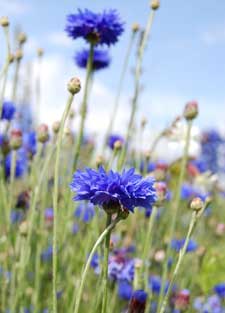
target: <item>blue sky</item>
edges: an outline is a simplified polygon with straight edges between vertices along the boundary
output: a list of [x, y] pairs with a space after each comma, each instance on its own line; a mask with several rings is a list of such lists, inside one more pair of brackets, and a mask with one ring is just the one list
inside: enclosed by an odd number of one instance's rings
[[[193, 99], [199, 100], [200, 112], [198, 123], [201, 127], [209, 127], [215, 125], [219, 127], [224, 127], [225, 113], [225, 19], [225, 0], [214, 1], [208, 0], [161, 0], [161, 8], [157, 11], [148, 48], [144, 57], [144, 67], [142, 80], [143, 90], [139, 105], [141, 114], [146, 115], [153, 127], [162, 126], [168, 123], [173, 116], [181, 111], [186, 101]], [[65, 25], [65, 15], [75, 12], [77, 8], [88, 8], [99, 11], [105, 8], [116, 8], [120, 13], [121, 17], [126, 23], [126, 30], [118, 44], [111, 48], [112, 62], [110, 69], [97, 74], [97, 81], [110, 92], [110, 98], [115, 93], [125, 50], [129, 37], [129, 29], [133, 22], [138, 22], [141, 26], [145, 25], [149, 11], [149, 1], [107, 0], [86, 0], [73, 1], [67, 0], [60, 1], [50, 0], [0, 0], [0, 9], [1, 15], [8, 15], [14, 26], [20, 24], [29, 37], [29, 45], [28, 58], [32, 55], [31, 51], [34, 46], [40, 46], [45, 49], [48, 60], [57, 56], [61, 60], [65, 61], [65, 70], [71, 71], [68, 75], [79, 72], [74, 65], [72, 59], [74, 52], [85, 44], [82, 40], [70, 41], [65, 38], [63, 32]], [[134, 57], [132, 57], [126, 81], [124, 85], [124, 98], [129, 99], [132, 95], [133, 82], [131, 72], [134, 62]], [[129, 109], [129, 105], [121, 103], [125, 106], [124, 113]]]

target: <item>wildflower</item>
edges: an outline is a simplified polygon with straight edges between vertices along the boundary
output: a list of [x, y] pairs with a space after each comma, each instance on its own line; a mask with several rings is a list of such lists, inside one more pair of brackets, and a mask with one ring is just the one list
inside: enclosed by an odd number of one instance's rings
[[[185, 239], [180, 239], [182, 240], [177, 239], [173, 239], [171, 242], [171, 248], [176, 251], [178, 252], [183, 248], [185, 241]], [[196, 242], [190, 239], [187, 247], [186, 252], [192, 252], [196, 250], [198, 246]]]
[[97, 171], [92, 169], [88, 168], [83, 172], [79, 170], [74, 174], [72, 182], [70, 185], [71, 189], [76, 192], [74, 199], [75, 201], [80, 200], [88, 200], [95, 205], [99, 205], [100, 206], [109, 213], [118, 212], [131, 211], [133, 212], [134, 208], [139, 206], [149, 209], [156, 200], [156, 194], [153, 186], [154, 182], [153, 178], [148, 177], [144, 180], [141, 175], [135, 174], [135, 170], [132, 168], [126, 171], [125, 170], [120, 174], [111, 170], [107, 173], [101, 166]]
[[10, 134], [10, 141], [9, 141], [11, 149], [16, 150], [20, 148], [22, 144], [22, 133], [20, 129], [13, 129]]
[[132, 296], [129, 304], [128, 313], [144, 313], [146, 304], [147, 297], [147, 293], [143, 290], [137, 290], [132, 293]]
[[183, 114], [186, 120], [192, 120], [196, 118], [198, 114], [198, 105], [197, 101], [190, 101], [186, 104]]
[[12, 210], [10, 216], [10, 220], [12, 224], [20, 223], [23, 220], [24, 216], [23, 212], [19, 210]]
[[[110, 57], [108, 51], [106, 50], [95, 49], [94, 51], [92, 65], [92, 70], [99, 70], [108, 67], [110, 63]], [[89, 57], [89, 51], [88, 49], [84, 49], [75, 54], [75, 61], [77, 65], [81, 68], [85, 68], [86, 69]]]
[[48, 247], [48, 248], [44, 250], [41, 254], [41, 258], [43, 262], [50, 261], [52, 260], [52, 255], [53, 249], [51, 245], [49, 246]]
[[26, 151], [27, 151], [28, 155], [32, 156], [36, 154], [37, 150], [37, 137], [35, 132], [33, 131], [29, 132], [27, 132], [23, 134], [23, 146]]
[[54, 219], [54, 213], [53, 208], [49, 207], [51, 208], [46, 208], [45, 211], [45, 215], [44, 213], [45, 220], [48, 224], [52, 224], [52, 223]]
[[[27, 165], [28, 167], [26, 154], [24, 150], [25, 149], [19, 149], [17, 153], [16, 162], [15, 173], [15, 177], [18, 178], [22, 177], [25, 173], [27, 170]], [[11, 153], [9, 153], [6, 158], [5, 161], [5, 174], [7, 178], [10, 177], [11, 165], [11, 159], [12, 161]]]
[[118, 282], [118, 295], [121, 299], [126, 300], [130, 300], [133, 291], [132, 286], [130, 283], [125, 280], [122, 280]]
[[124, 144], [124, 140], [122, 136], [114, 134], [113, 134], [109, 136], [108, 141], [108, 146], [113, 150], [115, 146], [115, 143], [119, 141], [122, 145]]
[[86, 223], [90, 222], [94, 216], [95, 213], [93, 204], [89, 203], [84, 203], [80, 204], [79, 204], [74, 213], [74, 217], [75, 217], [81, 220]]
[[214, 286], [214, 290], [220, 298], [225, 299], [225, 282], [223, 283], [221, 283]]
[[190, 301], [190, 291], [186, 289], [179, 291], [175, 296], [175, 305], [176, 309], [182, 310], [182, 311], [187, 309], [188, 306]]
[[49, 130], [47, 125], [46, 124], [43, 124], [39, 125], [39, 126], [37, 130], [37, 138], [39, 142], [44, 143], [48, 141], [49, 139]]
[[81, 37], [85, 39], [85, 40], [94, 44], [105, 44], [109, 46], [116, 43], [118, 41], [118, 37], [121, 35], [124, 30], [123, 24], [120, 19], [116, 10], [112, 10], [104, 11], [101, 13], [95, 13], [87, 9], [83, 10], [83, 11], [79, 9], [77, 14], [72, 14], [68, 15], [67, 19], [67, 23], [65, 31], [67, 32], [68, 36], [74, 39]]
[[81, 83], [79, 78], [75, 77], [71, 78], [67, 86], [69, 92], [73, 95], [75, 95], [75, 94], [80, 92], [81, 88]]
[[30, 194], [29, 190], [26, 190], [22, 192], [18, 195], [16, 204], [16, 208], [27, 209], [29, 208], [30, 202]]
[[10, 121], [12, 120], [16, 111], [16, 109], [14, 103], [9, 101], [4, 101], [3, 104], [1, 118], [2, 119]]

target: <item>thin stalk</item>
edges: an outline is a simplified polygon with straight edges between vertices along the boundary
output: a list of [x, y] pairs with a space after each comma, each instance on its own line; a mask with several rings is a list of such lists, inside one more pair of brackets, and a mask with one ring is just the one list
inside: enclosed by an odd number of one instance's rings
[[16, 168], [16, 164], [17, 152], [16, 150], [12, 150], [11, 154], [11, 158], [10, 173], [10, 186], [9, 203], [9, 213], [8, 211], [9, 217], [9, 224], [10, 222], [10, 212], [12, 208], [11, 208], [13, 200], [14, 188], [14, 183]]
[[19, 72], [21, 61], [20, 57], [19, 59], [16, 59], [16, 65], [13, 81], [12, 97], [13, 102], [16, 102], [17, 90], [18, 84]]
[[160, 309], [159, 313], [163, 313], [165, 312], [167, 303], [173, 286], [179, 272], [180, 267], [184, 258], [189, 241], [195, 227], [196, 223], [198, 219], [198, 215], [196, 211], [195, 210], [192, 214], [192, 218], [189, 227], [188, 232], [186, 237], [185, 242], [182, 248], [179, 253], [178, 261], [177, 262], [168, 287], [167, 291], [163, 300], [162, 305]]
[[[103, 267], [103, 275], [102, 279], [103, 285], [103, 291], [102, 309], [101, 311], [102, 313], [106, 313], [107, 307], [108, 288], [108, 263], [109, 253], [110, 239], [111, 231], [109, 231], [105, 238], [104, 258]], [[107, 215], [106, 228], [111, 224], [111, 220], [112, 218], [110, 214]]]
[[119, 81], [117, 93], [116, 94], [115, 101], [113, 109], [111, 116], [110, 114], [111, 118], [105, 136], [103, 150], [106, 145], [107, 145], [107, 141], [109, 136], [113, 129], [114, 124], [118, 110], [120, 100], [123, 84], [127, 70], [132, 49], [136, 32], [132, 31], [132, 32], [128, 46], [125, 57], [123, 65], [122, 70]]
[[77, 168], [80, 151], [83, 138], [85, 123], [87, 112], [87, 103], [89, 88], [90, 83], [92, 75], [92, 67], [94, 51], [94, 46], [92, 43], [90, 46], [89, 58], [88, 59], [86, 74], [86, 78], [85, 82], [83, 99], [81, 109], [81, 119], [79, 131], [77, 141], [76, 139], [75, 153], [74, 157], [73, 170], [75, 171]]
[[180, 192], [182, 184], [183, 183], [185, 174], [189, 148], [191, 131], [192, 125], [192, 121], [188, 121], [187, 126], [187, 130], [186, 134], [184, 152], [181, 164], [180, 174], [178, 180], [177, 187], [175, 191], [174, 201], [172, 203], [172, 218], [170, 231], [169, 236], [169, 242], [167, 246], [166, 256], [163, 267], [163, 271], [161, 288], [160, 290], [158, 310], [157, 313], [159, 313], [159, 309], [162, 303], [162, 299], [166, 281], [167, 277], [168, 267], [167, 263], [170, 256], [171, 248], [170, 243], [174, 233], [176, 225], [178, 210], [180, 203]]
[[135, 86], [134, 93], [132, 101], [132, 106], [131, 113], [127, 130], [126, 138], [124, 146], [121, 155], [119, 168], [122, 169], [123, 165], [125, 161], [128, 145], [130, 139], [135, 117], [135, 114], [137, 109], [137, 105], [140, 87], [140, 82], [141, 72], [142, 68], [143, 56], [149, 36], [152, 26], [154, 18], [155, 12], [154, 10], [151, 10], [149, 16], [145, 30], [139, 47], [138, 52], [135, 71]]
[[10, 46], [9, 33], [9, 29], [8, 27], [4, 27], [4, 31], [6, 40], [7, 48], [7, 55], [4, 67], [2, 73], [1, 73], [3, 77], [3, 81], [2, 86], [0, 97], [0, 118], [2, 114], [2, 110], [5, 93], [7, 83], [8, 73], [10, 62]]
[[98, 247], [102, 242], [105, 238], [111, 231], [116, 225], [120, 220], [120, 218], [118, 217], [107, 227], [99, 237], [93, 247], [90, 253], [85, 266], [84, 270], [83, 270], [80, 283], [79, 288], [76, 292], [77, 297], [76, 300], [74, 313], [78, 313], [80, 305], [82, 293], [83, 291], [84, 285], [89, 267], [92, 259]]
[[59, 183], [59, 172], [60, 156], [61, 148], [62, 144], [63, 132], [67, 118], [68, 118], [72, 103], [73, 102], [74, 94], [70, 93], [65, 109], [63, 113], [56, 145], [56, 157], [55, 161], [54, 180], [53, 201], [54, 218], [53, 223], [53, 287], [52, 291], [53, 307], [53, 313], [57, 313], [57, 281], [56, 283], [57, 275], [57, 221], [58, 205]]

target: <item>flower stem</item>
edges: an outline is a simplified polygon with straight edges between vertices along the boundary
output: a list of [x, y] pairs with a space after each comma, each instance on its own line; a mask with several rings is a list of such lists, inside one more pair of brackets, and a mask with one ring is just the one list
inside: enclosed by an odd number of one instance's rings
[[107, 145], [107, 141], [110, 134], [113, 129], [114, 124], [116, 117], [119, 105], [120, 98], [122, 90], [124, 80], [128, 65], [130, 56], [132, 49], [136, 32], [133, 32], [132, 30], [132, 32], [128, 46], [125, 57], [122, 69], [121, 75], [119, 81], [118, 89], [116, 94], [115, 101], [113, 109], [111, 116], [110, 114], [111, 117], [106, 134], [105, 136], [103, 148]]
[[166, 309], [167, 302], [173, 286], [177, 276], [184, 257], [186, 252], [187, 247], [191, 236], [195, 227], [196, 223], [198, 219], [198, 214], [195, 210], [192, 214], [192, 216], [188, 231], [185, 241], [185, 242], [181, 250], [180, 249], [178, 260], [173, 273], [165, 296], [163, 300], [162, 305], [160, 309], [159, 313], [164, 313]]
[[21, 61], [21, 59], [17, 59], [16, 62], [15, 72], [14, 75], [13, 82], [12, 97], [13, 102], [16, 102], [17, 91], [18, 81], [19, 76], [19, 72]]
[[107, 227], [99, 237], [93, 247], [90, 253], [88, 258], [84, 269], [82, 273], [81, 279], [78, 291], [76, 292], [77, 296], [76, 300], [74, 313], [78, 313], [79, 311], [80, 303], [84, 285], [89, 267], [92, 259], [98, 247], [106, 237], [121, 219], [118, 217]]
[[151, 9], [150, 14], [147, 23], [146, 28], [143, 34], [138, 51], [138, 52], [135, 71], [135, 86], [134, 93], [132, 101], [132, 106], [131, 113], [128, 126], [125, 143], [122, 150], [119, 165], [119, 167], [121, 170], [125, 161], [128, 145], [128, 143], [130, 139], [135, 117], [135, 114], [137, 109], [137, 105], [140, 88], [140, 80], [142, 68], [143, 56], [149, 36], [153, 22], [154, 18], [155, 11]]
[[92, 74], [92, 67], [94, 50], [94, 46], [92, 43], [90, 46], [89, 58], [88, 59], [86, 74], [86, 78], [85, 82], [83, 99], [81, 109], [81, 119], [79, 131], [77, 141], [76, 139], [75, 153], [74, 157], [73, 170], [75, 171], [77, 168], [80, 151], [83, 138], [85, 123], [87, 112], [87, 102], [88, 98], [89, 86], [91, 80]]
[[55, 161], [54, 178], [53, 202], [54, 217], [53, 224], [53, 291], [52, 289], [53, 295], [52, 293], [53, 299], [53, 313], [57, 313], [57, 288], [56, 284], [57, 284], [56, 280], [57, 272], [57, 250], [56, 252], [57, 246], [57, 217], [58, 205], [59, 183], [59, 172], [60, 154], [62, 142], [63, 132], [67, 118], [68, 118], [71, 106], [73, 101], [74, 95], [70, 93], [62, 118], [56, 145], [56, 157]]
[[148, 255], [151, 248], [152, 242], [152, 233], [155, 219], [157, 211], [157, 207], [155, 206], [153, 206], [152, 210], [150, 218], [149, 216], [149, 221], [146, 235], [144, 243], [144, 247], [142, 257], [143, 263], [144, 289], [147, 293], [148, 287], [148, 272], [149, 266]]
[[178, 210], [180, 203], [180, 192], [182, 184], [184, 179], [186, 168], [187, 161], [188, 157], [188, 153], [190, 141], [190, 137], [192, 124], [192, 121], [189, 121], [187, 125], [187, 129], [185, 143], [184, 152], [181, 165], [180, 173], [178, 181], [176, 190], [175, 191], [174, 201], [172, 203], [172, 214], [173, 212], [170, 231], [169, 236], [169, 242], [167, 246], [166, 256], [163, 268], [162, 282], [160, 292], [158, 306], [158, 313], [160, 307], [162, 303], [163, 294], [167, 277], [168, 267], [167, 263], [170, 256], [171, 249], [170, 242], [173, 236], [175, 230], [177, 218]]
[[[107, 307], [108, 286], [108, 261], [109, 253], [110, 239], [111, 231], [109, 231], [105, 238], [105, 245], [104, 254], [103, 273], [103, 278], [102, 276], [103, 282], [103, 293], [102, 308], [101, 312], [104, 313], [106, 313]], [[112, 220], [111, 214], [107, 214], [106, 229], [111, 223], [111, 218]]]
[[3, 70], [1, 74], [3, 75], [3, 80], [1, 92], [0, 97], [0, 118], [2, 114], [2, 110], [5, 93], [7, 81], [8, 76], [8, 72], [10, 63], [10, 48], [9, 33], [9, 29], [10, 28], [6, 27], [4, 29], [6, 41], [7, 47], [7, 54], [5, 64]]

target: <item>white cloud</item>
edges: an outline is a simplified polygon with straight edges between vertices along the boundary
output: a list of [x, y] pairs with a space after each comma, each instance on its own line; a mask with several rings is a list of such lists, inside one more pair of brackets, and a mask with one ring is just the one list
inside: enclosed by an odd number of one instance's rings
[[49, 44], [52, 44], [58, 46], [67, 47], [71, 46], [71, 40], [66, 36], [65, 32], [54, 32], [52, 33], [51, 33], [47, 36], [47, 40]]
[[0, 9], [1, 15], [21, 15], [26, 13], [30, 10], [30, 6], [27, 4], [20, 2], [22, 1], [14, 0], [2, 0], [0, 3]]
[[213, 45], [223, 43], [225, 42], [225, 24], [223, 25], [218, 26], [211, 30], [207, 31], [202, 34], [202, 40], [205, 44], [209, 45]]

